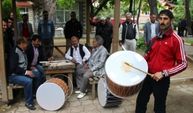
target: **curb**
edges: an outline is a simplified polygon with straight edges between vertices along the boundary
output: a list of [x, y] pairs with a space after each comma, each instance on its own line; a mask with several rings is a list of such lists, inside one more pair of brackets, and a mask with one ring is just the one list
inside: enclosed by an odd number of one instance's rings
[[[171, 84], [182, 83], [193, 82], [193, 76], [191, 77], [177, 78], [171, 78]], [[193, 63], [193, 58], [187, 55], [186, 57], [187, 57], [188, 62]]]
[[188, 61], [191, 63], [193, 63], [193, 58], [188, 55], [186, 56]]
[[193, 46], [193, 44], [185, 42], [184, 44], [188, 46]]
[[179, 84], [183, 83], [181, 84], [186, 83], [192, 83], [193, 81], [193, 77], [185, 77], [183, 78], [175, 78], [171, 79], [171, 84], [178, 84], [181, 83]]

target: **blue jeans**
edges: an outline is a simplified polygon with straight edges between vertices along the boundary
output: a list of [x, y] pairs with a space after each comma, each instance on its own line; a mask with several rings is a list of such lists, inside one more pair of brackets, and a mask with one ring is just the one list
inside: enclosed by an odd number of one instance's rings
[[24, 90], [25, 102], [29, 104], [33, 104], [33, 92], [32, 85], [33, 87], [33, 82], [32, 78], [28, 77], [28, 76], [16, 74], [13, 74], [9, 76], [9, 82], [14, 84], [18, 84], [24, 86]]
[[47, 80], [46, 79], [44, 75], [44, 70], [42, 66], [40, 65], [36, 65], [35, 68], [37, 69], [32, 70], [33, 74], [35, 75], [34, 80], [34, 93], [36, 93], [37, 88], [43, 83]]

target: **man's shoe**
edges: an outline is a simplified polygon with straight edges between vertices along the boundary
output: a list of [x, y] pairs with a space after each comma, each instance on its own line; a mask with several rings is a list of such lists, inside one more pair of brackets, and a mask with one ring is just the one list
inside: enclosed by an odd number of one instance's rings
[[33, 110], [35, 110], [36, 109], [34, 105], [32, 104], [30, 104], [26, 103], [25, 105], [28, 109]]
[[75, 91], [75, 94], [80, 94], [81, 92], [82, 91], [79, 90]]
[[83, 98], [86, 94], [87, 93], [82, 93], [82, 92], [76, 97], [79, 99]]

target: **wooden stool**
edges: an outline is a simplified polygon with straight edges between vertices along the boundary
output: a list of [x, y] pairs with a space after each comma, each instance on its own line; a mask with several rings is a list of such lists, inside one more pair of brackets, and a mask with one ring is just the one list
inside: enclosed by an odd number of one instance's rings
[[89, 79], [89, 84], [92, 85], [92, 90], [91, 94], [92, 96], [91, 95], [92, 99], [95, 99], [96, 97], [96, 86], [98, 83], [99, 77], [92, 77], [90, 78]]
[[8, 98], [9, 100], [13, 100], [13, 89], [16, 89], [23, 88], [23, 86], [16, 84], [8, 84], [7, 88], [8, 90]]

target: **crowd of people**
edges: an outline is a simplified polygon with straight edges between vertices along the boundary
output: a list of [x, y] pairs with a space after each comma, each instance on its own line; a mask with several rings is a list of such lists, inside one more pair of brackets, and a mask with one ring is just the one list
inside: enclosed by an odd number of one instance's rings
[[[18, 36], [14, 36], [14, 29], [13, 25], [14, 19], [10, 16], [8, 20], [3, 19], [3, 30], [5, 50], [6, 72], [8, 76], [8, 83], [18, 84], [24, 86], [25, 106], [29, 109], [34, 110], [36, 109], [33, 101], [37, 88], [47, 80], [44, 74], [44, 70], [39, 61], [47, 60], [51, 60], [53, 55], [53, 50], [54, 42], [53, 44], [54, 32], [55, 30], [53, 21], [49, 20], [47, 11], [43, 11], [43, 18], [38, 25], [38, 34], [34, 34], [32, 26], [28, 21], [28, 15], [26, 14], [22, 15], [23, 20], [17, 24]], [[136, 105], [136, 113], [146, 113], [147, 105], [152, 92], [155, 98], [154, 111], [156, 113], [165, 113], [167, 92], [169, 91], [170, 77], [182, 71], [187, 67], [187, 63], [182, 39], [172, 30], [172, 21], [174, 17], [171, 11], [167, 10], [163, 10], [158, 14], [158, 18], [156, 14], [150, 14], [150, 21], [145, 24], [144, 29], [144, 40], [148, 48], [144, 57], [145, 57], [149, 67], [148, 72], [153, 74], [151, 76], [147, 76], [144, 81], [143, 85], [138, 95]], [[66, 40], [66, 48], [65, 59], [69, 60], [75, 64], [75, 72], [74, 74], [76, 90], [77, 98], [80, 99], [84, 97], [87, 93], [87, 86], [89, 78], [94, 76], [99, 77], [106, 75], [104, 66], [105, 62], [111, 51], [111, 47], [113, 30], [113, 26], [108, 16], [107, 18], [102, 17], [97, 21], [92, 18], [89, 20], [91, 25], [96, 26], [96, 33], [92, 43], [92, 47], [88, 47], [80, 43], [80, 39], [82, 38], [83, 30], [82, 24], [76, 19], [76, 13], [71, 11], [71, 19], [65, 24], [64, 33]], [[137, 29], [136, 25], [132, 19], [132, 13], [125, 13], [126, 21], [120, 25], [121, 33], [119, 44], [124, 46], [127, 50], [136, 51]], [[14, 41], [14, 37], [18, 37], [18, 40]]]
[[[154, 113], [166, 113], [166, 105], [167, 93], [169, 89], [170, 83], [170, 77], [186, 69], [187, 65], [187, 59], [186, 61], [185, 51], [182, 38], [175, 33], [172, 26], [172, 22], [174, 18], [173, 13], [169, 10], [163, 10], [158, 14], [158, 18], [156, 14], [150, 14], [150, 21], [144, 25], [144, 39], [147, 46], [145, 57], [149, 67], [148, 72], [152, 73], [152, 77], [147, 75], [145, 79], [142, 87], [138, 95], [136, 103], [136, 113], [145, 113], [147, 108], [147, 104], [149, 100], [152, 93], [155, 99], [154, 106]], [[90, 54], [86, 48], [79, 43], [79, 38], [74, 36], [71, 38], [72, 44], [66, 55], [66, 58], [77, 64], [76, 65], [76, 75], [77, 91], [74, 92], [78, 94], [77, 98], [82, 98], [86, 95], [87, 91], [88, 78], [92, 76], [102, 76], [105, 74], [104, 65], [105, 61], [108, 56], [110, 52], [110, 47], [112, 40], [112, 24], [109, 23], [108, 18], [101, 18], [98, 20], [93, 21], [91, 17], [90, 21], [91, 25], [96, 26], [96, 32], [95, 37], [93, 43], [93, 48]], [[136, 39], [137, 31], [136, 24], [133, 22], [131, 13], [125, 13], [126, 21], [120, 25], [121, 28], [120, 45], [123, 45], [127, 50], [136, 51]], [[84, 62], [87, 61], [87, 63]]]
[[[28, 19], [28, 14], [23, 14], [22, 17], [22, 21], [18, 22], [17, 21], [17, 26], [18, 27], [14, 28], [13, 24], [15, 20], [14, 19], [12, 15], [7, 19], [3, 19], [3, 30], [4, 46], [5, 56], [6, 68], [6, 72], [7, 78], [9, 83], [22, 85], [24, 88], [25, 105], [28, 109], [33, 110], [35, 110], [34, 102], [33, 100], [36, 94], [36, 92], [39, 86], [46, 81], [46, 78], [44, 74], [44, 70], [41, 64], [40, 65], [40, 61], [49, 60], [53, 55], [53, 41], [55, 29], [54, 26], [53, 21], [49, 20], [48, 17], [48, 13], [47, 11], [43, 11], [43, 19], [39, 21], [38, 28], [38, 34], [34, 34], [32, 26]], [[18, 33], [17, 37], [14, 33], [14, 29], [17, 29]]]

